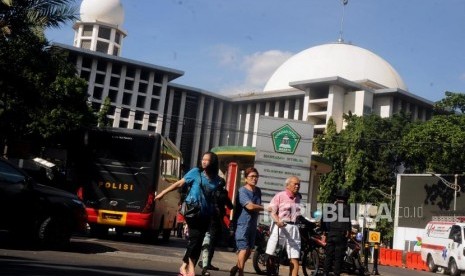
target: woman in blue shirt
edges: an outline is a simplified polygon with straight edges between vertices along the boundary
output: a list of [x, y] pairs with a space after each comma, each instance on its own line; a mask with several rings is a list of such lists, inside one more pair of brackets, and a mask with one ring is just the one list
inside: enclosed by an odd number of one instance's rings
[[[212, 192], [215, 192], [222, 179], [218, 174], [219, 168], [218, 156], [212, 152], [207, 152], [202, 155], [201, 167], [192, 169], [186, 173], [182, 179], [174, 183], [158, 194], [154, 199], [158, 200], [162, 199], [164, 195], [177, 189], [187, 185], [189, 190], [185, 200], [188, 203], [200, 202], [201, 208], [200, 218], [192, 219], [186, 219], [189, 231], [189, 240], [180, 270], [180, 276], [195, 276], [195, 265], [200, 255], [202, 242], [210, 224], [210, 218], [213, 212]], [[208, 271], [204, 271], [203, 275], [209, 275]]]
[[248, 259], [254, 246], [259, 212], [264, 210], [261, 200], [261, 192], [260, 188], [256, 187], [259, 175], [257, 169], [250, 167], [245, 170], [245, 185], [239, 189], [238, 194], [239, 203], [235, 203], [241, 206], [238, 216], [235, 234], [238, 261], [236, 265], [231, 268], [230, 275], [233, 276], [238, 272], [239, 276], [243, 276], [243, 272], [246, 260]]

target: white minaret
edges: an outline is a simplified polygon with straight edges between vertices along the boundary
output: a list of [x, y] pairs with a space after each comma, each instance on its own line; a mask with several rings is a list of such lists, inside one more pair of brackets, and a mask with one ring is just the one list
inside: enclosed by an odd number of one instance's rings
[[124, 21], [124, 11], [120, 0], [83, 0], [80, 7], [81, 21], [77, 21], [72, 28], [75, 30], [74, 46], [77, 47], [99, 52], [106, 53], [110, 55], [120, 56], [123, 38], [128, 34], [120, 28]]

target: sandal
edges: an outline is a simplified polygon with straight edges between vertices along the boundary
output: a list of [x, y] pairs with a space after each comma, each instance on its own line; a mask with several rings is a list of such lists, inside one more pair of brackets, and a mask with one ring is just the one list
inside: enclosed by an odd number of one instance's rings
[[235, 276], [237, 273], [239, 269], [238, 268], [236, 264], [235, 266], [233, 266], [230, 270], [230, 276]]
[[205, 268], [202, 269], [202, 274], [200, 275], [205, 276], [210, 276], [210, 272]]
[[181, 269], [180, 267], [178, 276], [188, 276], [187, 271], [186, 273], [184, 269], [184, 273], [183, 271], [182, 267]]

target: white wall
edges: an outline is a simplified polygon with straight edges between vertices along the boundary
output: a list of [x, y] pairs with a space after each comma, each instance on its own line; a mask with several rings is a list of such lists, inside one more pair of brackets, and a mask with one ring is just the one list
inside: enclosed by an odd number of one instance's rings
[[418, 228], [395, 227], [394, 230], [393, 245], [393, 249], [401, 250], [406, 251], [412, 251], [418, 248], [414, 248], [413, 245], [417, 242], [417, 238], [421, 238], [424, 233], [424, 228], [418, 229], [420, 228]]

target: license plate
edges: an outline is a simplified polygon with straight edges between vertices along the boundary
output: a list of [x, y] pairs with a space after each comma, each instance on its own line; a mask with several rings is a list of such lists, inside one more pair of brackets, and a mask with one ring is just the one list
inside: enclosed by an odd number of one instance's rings
[[107, 224], [119, 226], [124, 226], [126, 223], [126, 217], [127, 213], [123, 212], [116, 212], [112, 211], [103, 210], [99, 211], [98, 219], [98, 223], [105, 224]]

